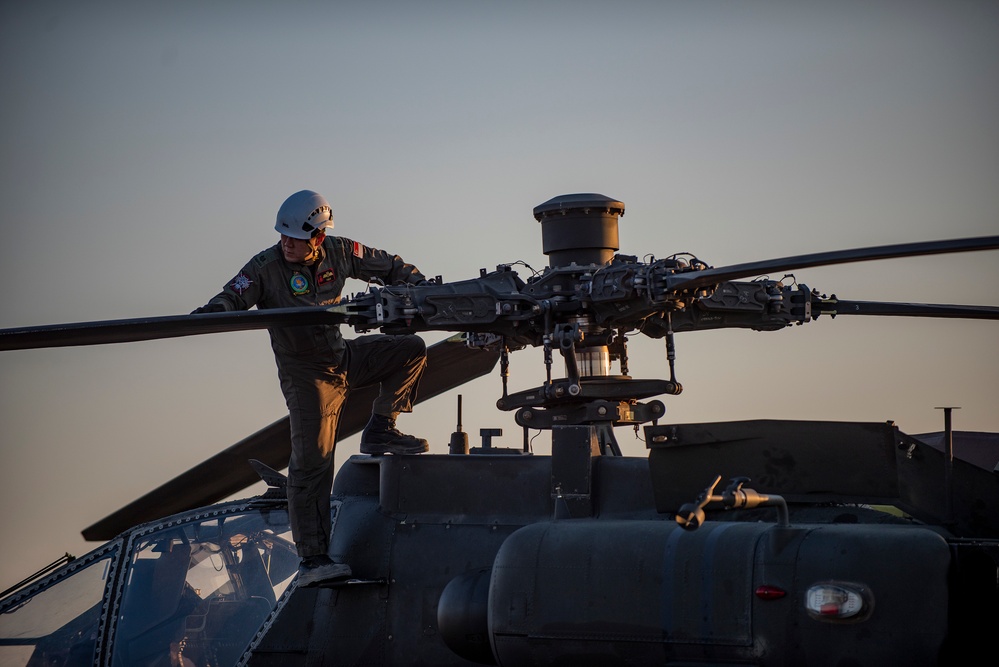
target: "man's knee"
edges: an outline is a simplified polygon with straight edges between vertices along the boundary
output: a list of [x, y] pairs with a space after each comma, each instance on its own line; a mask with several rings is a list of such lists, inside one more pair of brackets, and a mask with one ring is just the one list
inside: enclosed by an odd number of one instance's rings
[[421, 357], [426, 357], [427, 352], [426, 343], [420, 336], [414, 335], [405, 335], [401, 337], [401, 343], [403, 348], [410, 352], [412, 358]]

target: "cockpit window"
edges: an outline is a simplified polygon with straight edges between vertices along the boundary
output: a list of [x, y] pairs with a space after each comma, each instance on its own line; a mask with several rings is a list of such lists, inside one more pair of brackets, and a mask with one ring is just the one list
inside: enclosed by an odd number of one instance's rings
[[91, 563], [5, 609], [0, 614], [0, 665], [7, 667], [30, 667], [36, 665], [93, 665], [99, 629], [101, 606], [116, 550], [111, 550]]
[[[152, 667], [162, 665], [234, 665], [297, 571], [298, 562], [284, 513], [269, 512], [266, 517], [256, 512], [201, 521], [148, 533], [134, 543], [112, 644], [113, 664], [117, 667]], [[275, 525], [275, 514], [282, 515]]]

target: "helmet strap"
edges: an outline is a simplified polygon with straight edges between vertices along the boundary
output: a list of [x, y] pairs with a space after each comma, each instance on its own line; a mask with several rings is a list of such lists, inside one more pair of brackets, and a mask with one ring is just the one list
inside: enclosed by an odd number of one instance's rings
[[323, 254], [321, 249], [323, 241], [325, 238], [325, 230], [318, 230], [318, 232], [309, 240], [312, 250], [303, 262], [306, 265], [311, 265], [320, 259]]

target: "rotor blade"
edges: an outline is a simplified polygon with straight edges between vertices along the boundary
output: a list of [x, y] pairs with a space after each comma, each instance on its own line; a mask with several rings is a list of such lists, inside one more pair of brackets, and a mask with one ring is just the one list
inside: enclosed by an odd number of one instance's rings
[[675, 291], [695, 289], [715, 285], [725, 281], [762, 275], [777, 271], [785, 271], [813, 267], [894, 258], [984, 250], [999, 249], [999, 235], [971, 238], [899, 244], [808, 254], [740, 264], [678, 274], [667, 277], [667, 288]]
[[[286, 416], [183, 473], [82, 531], [85, 540], [108, 540], [135, 525], [210, 504], [225, 499], [260, 480], [247, 461], [254, 458], [279, 471], [287, 467], [291, 450], [289, 420]], [[428, 361], [416, 398], [417, 404], [490, 372], [498, 362], [499, 352], [470, 348], [466, 345], [463, 334], [458, 334], [428, 347]], [[343, 408], [338, 426], [338, 441], [362, 431], [370, 416], [372, 403], [378, 392], [378, 386], [369, 386], [352, 390]]]
[[833, 298], [813, 301], [812, 310], [814, 318], [825, 313], [833, 317], [840, 315], [912, 316], [925, 317], [971, 319], [999, 319], [999, 306], [980, 306], [937, 304], [905, 303], [842, 300]]
[[217, 333], [261, 329], [272, 327], [323, 324], [338, 324], [345, 321], [345, 316], [322, 308], [302, 307], [168, 316], [50, 325], [0, 330], [0, 351], [7, 350], [78, 346], [141, 341]]

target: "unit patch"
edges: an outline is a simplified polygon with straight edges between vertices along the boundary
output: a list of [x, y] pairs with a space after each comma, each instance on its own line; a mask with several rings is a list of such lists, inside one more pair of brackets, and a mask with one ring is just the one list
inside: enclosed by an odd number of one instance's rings
[[302, 274], [297, 272], [290, 278], [290, 285], [292, 290], [295, 295], [303, 295], [309, 293], [309, 283], [307, 278]]
[[238, 294], [242, 295], [245, 291], [249, 289], [252, 284], [252, 280], [242, 272], [240, 272], [229, 285], [232, 290]]
[[320, 286], [335, 281], [336, 275], [332, 268], [330, 268], [318, 273], [320, 274], [316, 277], [317, 283]]

